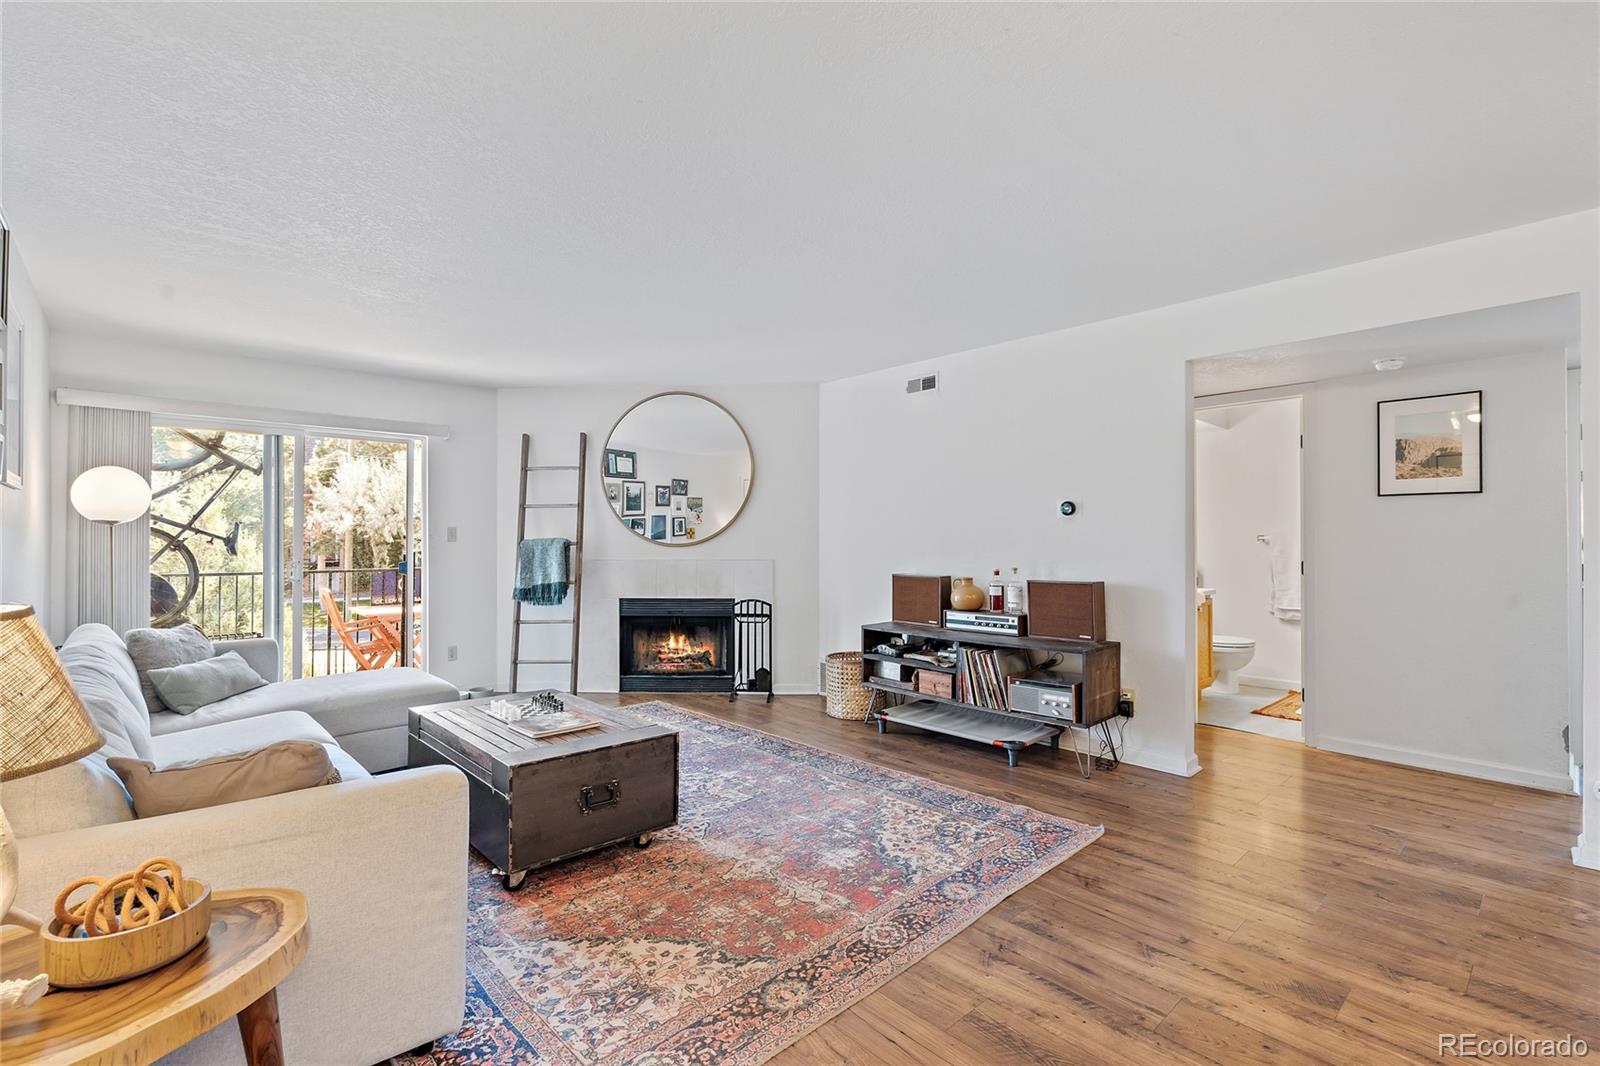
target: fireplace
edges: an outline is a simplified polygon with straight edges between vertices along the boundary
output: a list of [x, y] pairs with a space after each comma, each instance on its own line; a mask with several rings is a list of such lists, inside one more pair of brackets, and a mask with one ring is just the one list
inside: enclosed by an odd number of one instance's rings
[[621, 691], [688, 692], [728, 692], [732, 689], [734, 668], [732, 643], [733, 601], [729, 599], [675, 598], [623, 599], [619, 602], [619, 687]]

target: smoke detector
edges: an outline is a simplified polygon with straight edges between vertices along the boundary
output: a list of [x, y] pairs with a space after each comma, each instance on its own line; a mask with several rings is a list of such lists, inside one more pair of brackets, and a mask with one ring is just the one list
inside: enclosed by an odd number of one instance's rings
[[1374, 369], [1381, 372], [1386, 371], [1395, 371], [1403, 368], [1406, 361], [1404, 357], [1387, 357], [1373, 360], [1373, 365]]

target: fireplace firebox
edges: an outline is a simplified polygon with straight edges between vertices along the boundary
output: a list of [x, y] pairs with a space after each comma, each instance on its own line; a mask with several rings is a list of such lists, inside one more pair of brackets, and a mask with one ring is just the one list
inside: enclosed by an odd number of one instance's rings
[[619, 690], [626, 692], [731, 692], [734, 670], [732, 638], [733, 624], [733, 600], [711, 598], [623, 598], [619, 604]]

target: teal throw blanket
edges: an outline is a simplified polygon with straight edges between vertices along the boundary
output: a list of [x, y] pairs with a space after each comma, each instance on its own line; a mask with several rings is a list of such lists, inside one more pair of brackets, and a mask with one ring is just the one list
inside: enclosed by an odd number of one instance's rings
[[537, 605], [553, 606], [565, 602], [568, 585], [568, 555], [569, 541], [563, 538], [524, 539], [519, 546], [514, 596], [517, 601]]

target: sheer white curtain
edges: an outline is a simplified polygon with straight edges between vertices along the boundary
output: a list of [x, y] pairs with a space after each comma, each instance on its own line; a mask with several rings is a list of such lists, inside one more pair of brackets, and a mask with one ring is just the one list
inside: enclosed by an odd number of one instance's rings
[[[67, 600], [69, 628], [90, 622], [105, 622], [119, 633], [149, 625], [149, 580], [150, 524], [148, 513], [137, 520], [112, 527], [89, 523], [67, 503]], [[124, 466], [149, 480], [151, 473], [151, 417], [148, 412], [76, 405], [68, 407], [67, 486], [84, 470], [101, 465]], [[114, 538], [115, 573], [110, 570], [107, 536]], [[109, 615], [114, 602], [115, 618]]]

